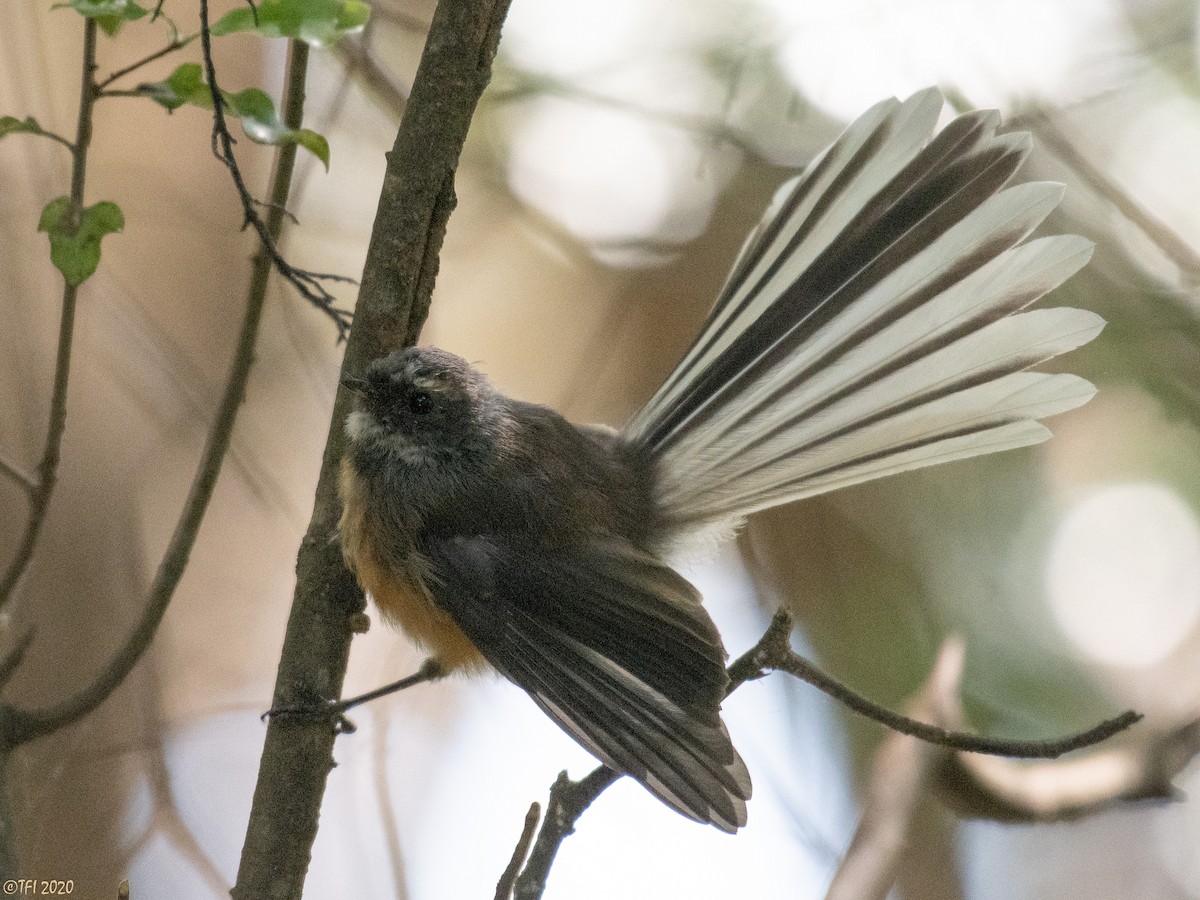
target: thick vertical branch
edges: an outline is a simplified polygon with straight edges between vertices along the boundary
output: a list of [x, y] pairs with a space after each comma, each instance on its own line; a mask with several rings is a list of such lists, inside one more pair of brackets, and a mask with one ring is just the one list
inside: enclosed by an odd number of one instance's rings
[[[508, 0], [441, 0], [435, 13], [407, 108], [388, 160], [343, 369], [358, 373], [372, 357], [414, 340], [426, 316], [447, 220], [455, 204], [453, 177], [475, 107], [488, 80]], [[274, 706], [283, 707], [311, 698], [330, 698], [341, 694], [354, 618], [363, 609], [364, 599], [341, 559], [334, 533], [340, 512], [336, 488], [337, 468], [346, 442], [341, 426], [349, 410], [350, 395], [343, 389], [337, 395], [315, 499], [314, 512], [297, 558], [297, 585], [276, 680]], [[278, 716], [269, 724], [234, 898], [300, 898], [336, 736], [329, 722]]]

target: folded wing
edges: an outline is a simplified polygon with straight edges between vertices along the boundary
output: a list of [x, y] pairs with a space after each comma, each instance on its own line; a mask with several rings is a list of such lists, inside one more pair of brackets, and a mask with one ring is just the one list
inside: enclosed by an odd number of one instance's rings
[[432, 594], [498, 671], [524, 689], [549, 716], [606, 765], [641, 782], [649, 791], [682, 814], [730, 832], [745, 824], [751, 780], [717, 713], [728, 683], [720, 638], [691, 584], [657, 560], [622, 543], [598, 544], [562, 552], [524, 547], [502, 536], [486, 535], [431, 542], [423, 551], [430, 563]]

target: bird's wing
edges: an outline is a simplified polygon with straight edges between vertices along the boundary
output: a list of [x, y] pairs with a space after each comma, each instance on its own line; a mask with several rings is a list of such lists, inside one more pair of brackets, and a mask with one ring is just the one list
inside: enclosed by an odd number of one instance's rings
[[485, 535], [430, 541], [422, 550], [431, 565], [429, 584], [436, 603], [447, 611], [493, 666], [522, 689], [570, 735], [612, 769], [633, 777], [668, 805], [691, 818], [731, 832], [744, 824], [751, 783], [718, 712], [728, 683], [721, 640], [694, 587], [655, 558], [620, 543], [597, 543], [564, 552], [524, 546], [503, 536]]

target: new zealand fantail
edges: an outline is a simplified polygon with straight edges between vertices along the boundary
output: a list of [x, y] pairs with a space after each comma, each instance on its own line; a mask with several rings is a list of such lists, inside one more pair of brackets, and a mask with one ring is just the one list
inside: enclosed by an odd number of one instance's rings
[[751, 779], [718, 714], [727, 683], [722, 642], [695, 589], [662, 560], [697, 532], [732, 528], [751, 512], [892, 473], [1038, 442], [1050, 434], [1037, 420], [1085, 403], [1095, 389], [1078, 377], [1025, 370], [1093, 338], [1104, 325], [1099, 316], [1072, 308], [1020, 311], [1081, 267], [1092, 253], [1089, 242], [1073, 235], [1024, 240], [1061, 199], [1061, 186], [1042, 182], [1004, 187], [1029, 151], [1028, 134], [996, 134], [999, 118], [993, 110], [964, 114], [931, 138], [943, 99], [932, 89], [874, 106], [779, 193], [743, 247], [700, 335], [664, 385], [622, 430], [573, 425], [552, 410], [501, 396], [465, 361], [443, 350], [410, 347], [373, 362], [362, 379], [348, 379], [363, 399], [346, 424], [351, 443], [343, 462], [341, 536], [346, 560], [385, 618], [399, 625], [448, 671], [494, 668], [524, 689], [549, 716], [596, 756], [686, 816], [731, 832], [745, 823]]

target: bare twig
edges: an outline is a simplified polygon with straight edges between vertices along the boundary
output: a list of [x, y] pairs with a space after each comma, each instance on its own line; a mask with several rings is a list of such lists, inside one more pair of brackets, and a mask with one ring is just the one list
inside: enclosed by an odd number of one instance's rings
[[0, 690], [6, 685], [20, 665], [35, 635], [35, 629], [30, 626], [17, 641], [0, 662]]
[[[571, 781], [563, 771], [551, 786], [546, 815], [526, 864], [515, 884], [514, 900], [538, 900], [541, 896], [558, 850], [565, 838], [572, 834], [577, 820], [604, 791], [621, 777], [620, 773], [601, 764], [580, 781]], [[728, 668], [729, 680], [726, 696], [747, 681], [761, 677], [765, 674], [759, 661], [760, 656], [781, 642], [786, 646], [792, 625], [790, 617], [784, 612], [775, 616], [759, 641]]]
[[37, 493], [37, 480], [31, 475], [6, 460], [0, 455], [0, 473], [8, 477], [17, 484], [32, 498]]
[[716, 142], [727, 144], [751, 156], [762, 156], [762, 151], [741, 132], [713, 117], [677, 112], [610, 95], [551, 76], [523, 74], [512, 78], [509, 86], [490, 95], [493, 103], [513, 103], [541, 96], [554, 96], [602, 107], [618, 109], [679, 129], [690, 134], [702, 135]]
[[410, 88], [380, 66], [371, 52], [370, 46], [362, 38], [349, 38], [333, 45], [332, 49], [350, 77], [354, 78], [380, 106], [396, 119], [402, 116], [407, 105]]
[[340, 701], [330, 702], [316, 698], [311, 702], [301, 702], [292, 706], [276, 707], [262, 714], [260, 719], [264, 722], [277, 717], [291, 717], [333, 721], [336, 732], [348, 734], [356, 732], [357, 728], [344, 714], [355, 707], [365, 703], [424, 683], [442, 678], [445, 674], [438, 660], [430, 658], [425, 661], [414, 674], [360, 695]]
[[[67, 400], [78, 286], [65, 281], [62, 297], [57, 351], [47, 434], [34, 485], [29, 492], [29, 507], [26, 527], [12, 559], [0, 582], [0, 609], [10, 601], [32, 558], [46, 518], [55, 487], [67, 412]], [[97, 26], [95, 18], [84, 19], [84, 40], [79, 107], [75, 139], [72, 149], [72, 170], [69, 213], [69, 223], [72, 230], [78, 227], [83, 208], [88, 153], [92, 132], [92, 123], [96, 93], [95, 82]]]
[[782, 630], [785, 620], [790, 633], [790, 617], [780, 610], [772, 624], [781, 623], [778, 629], [771, 629], [750, 652], [737, 661], [731, 669], [745, 664], [753, 670], [750, 678], [760, 677], [770, 670], [786, 672], [816, 687], [852, 710], [894, 730], [949, 749], [1019, 758], [1038, 759], [1054, 758], [1069, 752], [1095, 745], [1130, 727], [1143, 717], [1132, 710], [1104, 721], [1089, 729], [1060, 738], [1027, 741], [992, 738], [951, 730], [917, 721], [894, 712], [861, 696], [792, 651]]
[[385, 3], [378, 5], [373, 14], [374, 18], [389, 22], [414, 33], [425, 34], [429, 31], [430, 23], [421, 17], [408, 13], [395, 4]]
[[1031, 128], [1041, 143], [1057, 156], [1096, 194], [1112, 205], [1120, 215], [1139, 229], [1166, 255], [1192, 285], [1200, 281], [1200, 255], [1171, 228], [1155, 216], [1131, 195], [1090, 161], [1063, 131], [1052, 116], [1044, 109], [1036, 109], [1015, 118], [1011, 123]]
[[578, 819], [598, 796], [621, 777], [618, 773], [602, 764], [578, 782], [570, 780], [565, 771], [561, 772], [551, 787], [546, 814], [523, 869], [514, 884], [513, 900], [539, 900], [544, 892], [549, 873], [562, 842], [571, 834]]
[[440, 679], [446, 674], [437, 659], [430, 658], [424, 661], [414, 674], [360, 695], [340, 701], [331, 705], [330, 711], [336, 714], [342, 714], [359, 705], [399, 691], [404, 690], [419, 684]]
[[1034, 763], [967, 755], [947, 755], [937, 774], [936, 788], [939, 798], [956, 813], [964, 817], [1013, 822], [1050, 822], [1071, 821], [1127, 802], [1179, 800], [1180, 794], [1171, 781], [1200, 754], [1200, 719], [1193, 719], [1166, 733], [1123, 746], [1103, 749], [1075, 760]]
[[121, 78], [138, 70], [149, 64], [182, 48], [195, 39], [196, 35], [192, 35], [181, 39], [176, 35], [166, 46], [112, 73], [106, 78], [97, 83], [96, 88], [98, 95], [108, 96], [104, 92], [108, 86]]
[[529, 852], [538, 823], [540, 819], [541, 808], [539, 803], [533, 802], [526, 815], [521, 835], [514, 849], [512, 856], [508, 865], [498, 881], [494, 900], [510, 900], [513, 896], [516, 879], [519, 874]]

